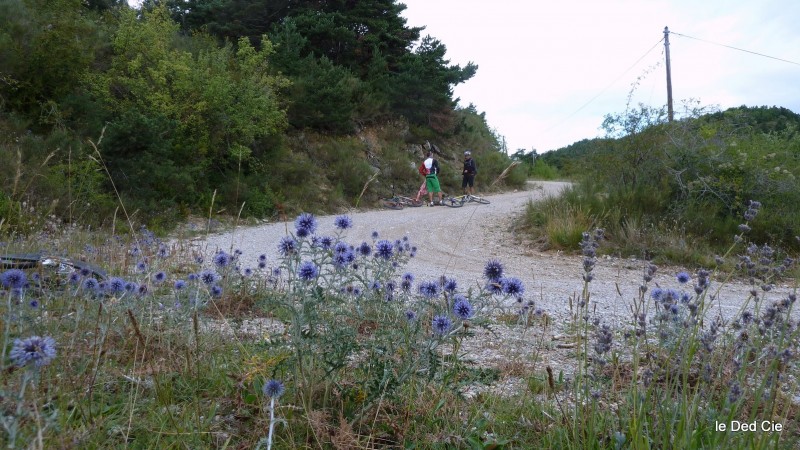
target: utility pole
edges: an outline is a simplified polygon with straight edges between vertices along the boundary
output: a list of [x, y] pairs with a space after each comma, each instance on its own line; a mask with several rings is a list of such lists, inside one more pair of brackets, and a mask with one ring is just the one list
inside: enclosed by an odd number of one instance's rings
[[668, 116], [668, 121], [672, 122], [674, 117], [673, 108], [672, 88], [671, 75], [670, 53], [669, 50], [669, 31], [667, 26], [665, 26], [664, 31], [664, 43], [665, 47], [666, 67], [667, 96]]

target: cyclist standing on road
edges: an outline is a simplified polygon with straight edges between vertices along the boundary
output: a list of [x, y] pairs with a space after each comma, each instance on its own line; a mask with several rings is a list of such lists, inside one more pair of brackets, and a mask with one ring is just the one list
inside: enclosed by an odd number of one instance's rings
[[471, 156], [471, 151], [468, 150], [464, 152], [464, 159], [462, 183], [462, 187], [465, 195], [474, 195], [474, 182], [475, 176], [477, 172], [477, 168], [476, 164], [474, 160]]
[[438, 178], [438, 174], [440, 170], [438, 161], [433, 158], [433, 152], [429, 151], [426, 160], [424, 161], [424, 165], [428, 172], [426, 176], [426, 183], [429, 199], [429, 206], [434, 206], [433, 199], [433, 194], [438, 192], [438, 204], [442, 205], [442, 194]]

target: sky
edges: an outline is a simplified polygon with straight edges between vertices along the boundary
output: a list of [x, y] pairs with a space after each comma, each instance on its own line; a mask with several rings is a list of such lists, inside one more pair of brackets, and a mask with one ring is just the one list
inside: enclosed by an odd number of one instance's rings
[[421, 36], [430, 35], [445, 44], [450, 64], [464, 66], [471, 61], [479, 67], [476, 75], [453, 90], [461, 106], [474, 105], [505, 143], [510, 154], [520, 149], [541, 153], [605, 134], [601, 127], [605, 115], [623, 113], [629, 104], [634, 107], [640, 103], [657, 108], [667, 105], [664, 28], [668, 26], [672, 89], [675, 118], [680, 117], [686, 104], [723, 109], [739, 106], [782, 106], [800, 114], [800, 0], [571, 0], [551, 1], [507, 0], [398, 0], [408, 7], [403, 13], [408, 26], [424, 26]]

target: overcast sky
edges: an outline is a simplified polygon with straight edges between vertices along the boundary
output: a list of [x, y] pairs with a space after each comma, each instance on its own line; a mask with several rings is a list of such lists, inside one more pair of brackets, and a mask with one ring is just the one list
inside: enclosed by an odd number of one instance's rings
[[[601, 125], [605, 114], [624, 112], [633, 84], [639, 80], [632, 101], [659, 108], [667, 103], [663, 31], [668, 25], [674, 110], [679, 114], [683, 100], [696, 99], [704, 106], [782, 106], [800, 113], [800, 0], [577, 0], [548, 1], [508, 0], [398, 0], [406, 5], [407, 26], [425, 26], [422, 36], [429, 34], [444, 43], [450, 63], [464, 66], [471, 61], [479, 66], [476, 76], [454, 89], [463, 106], [473, 103], [499, 135], [504, 136], [510, 153], [520, 148], [542, 152], [563, 147], [581, 139], [602, 136]], [[785, 62], [717, 45], [721, 44], [793, 62]]]

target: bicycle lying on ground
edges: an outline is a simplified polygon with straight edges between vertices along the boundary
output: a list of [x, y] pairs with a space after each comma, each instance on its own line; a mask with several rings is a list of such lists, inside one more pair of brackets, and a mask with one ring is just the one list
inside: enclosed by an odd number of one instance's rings
[[401, 210], [405, 207], [418, 207], [423, 206], [424, 202], [420, 200], [416, 200], [412, 198], [404, 196], [397, 195], [394, 190], [394, 186], [392, 186], [392, 197], [388, 198], [381, 199], [381, 203], [383, 207], [396, 210]]
[[0, 255], [0, 269], [47, 269], [55, 271], [61, 274], [68, 274], [72, 272], [80, 272], [94, 277], [100, 281], [107, 280], [107, 273], [102, 269], [91, 264], [66, 257], [51, 255], [41, 252], [37, 253], [23, 254], [10, 254]]
[[443, 197], [442, 203], [446, 206], [451, 207], [460, 207], [469, 202], [474, 202], [480, 204], [490, 204], [490, 201], [482, 197], [477, 196], [470, 194], [464, 194], [466, 195], [454, 196], [447, 196]]

